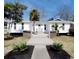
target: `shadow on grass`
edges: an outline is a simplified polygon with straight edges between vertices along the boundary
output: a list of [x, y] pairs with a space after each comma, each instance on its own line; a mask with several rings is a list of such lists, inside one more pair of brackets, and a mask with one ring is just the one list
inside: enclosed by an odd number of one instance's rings
[[52, 59], [70, 59], [71, 56], [65, 51], [63, 50], [57, 51], [50, 48], [50, 46], [47, 46], [47, 48], [49, 55], [51, 58]]
[[31, 58], [33, 51], [34, 47], [33, 46], [29, 46], [28, 50], [25, 50], [25, 51], [21, 53], [17, 52], [13, 52], [13, 50], [9, 52], [9, 53], [4, 56], [4, 59], [31, 59]]
[[6, 36], [8, 37], [4, 37], [4, 40], [11, 40], [15, 37], [11, 36]]
[[61, 33], [58, 35], [55, 33], [50, 33], [50, 37], [52, 38], [60, 36], [65, 36], [74, 37], [74, 34], [73, 34]]
[[23, 33], [10, 33], [11, 36], [18, 37], [23, 36]]

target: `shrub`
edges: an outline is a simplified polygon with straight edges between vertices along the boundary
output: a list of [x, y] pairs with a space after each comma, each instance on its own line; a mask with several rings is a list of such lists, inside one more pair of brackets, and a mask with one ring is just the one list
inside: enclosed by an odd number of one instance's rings
[[54, 43], [51, 47], [55, 50], [61, 50], [63, 48], [63, 44], [58, 43]]
[[58, 26], [58, 24], [55, 24], [55, 30], [57, 30]]
[[73, 36], [74, 36], [74, 29], [69, 28], [71, 29], [69, 29], [69, 34]]
[[73, 36], [74, 34], [74, 24], [70, 24], [69, 34]]
[[16, 52], [22, 52], [26, 50], [27, 48], [28, 50], [28, 46], [24, 43], [19, 44], [15, 45], [14, 44], [13, 51]]

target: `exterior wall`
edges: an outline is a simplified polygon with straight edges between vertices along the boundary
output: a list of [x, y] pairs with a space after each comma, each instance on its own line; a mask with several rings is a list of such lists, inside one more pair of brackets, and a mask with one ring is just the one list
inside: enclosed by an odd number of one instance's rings
[[[35, 27], [35, 30], [37, 33], [39, 29], [37, 28], [39, 28], [37, 24]], [[32, 31], [33, 31], [33, 30], [32, 29]]]
[[[41, 21], [37, 22], [37, 24], [43, 24], [43, 25], [40, 26], [40, 27], [37, 25], [35, 27], [35, 31], [37, 31], [48, 32], [50, 30], [51, 31], [55, 31], [55, 30], [54, 26], [52, 29], [52, 25], [56, 23], [58, 24], [58, 27], [62, 25], [61, 23], [65, 23], [65, 27], [64, 25], [65, 29], [66, 30], [62, 30], [61, 27], [59, 30], [62, 34], [62, 32], [66, 32], [65, 33], [69, 31], [70, 26], [69, 22], [70, 23], [74, 24], [74, 22], [68, 21], [49, 21], [45, 23], [46, 22], [39, 22]], [[4, 22], [7, 22], [7, 26], [4, 28], [4, 32], [16, 32], [17, 33], [18, 32], [29, 31], [33, 30], [32, 31], [34, 30], [32, 28], [31, 30], [30, 21], [24, 21], [24, 29], [22, 29], [22, 24], [21, 23], [17, 23], [16, 27], [16, 31], [14, 28], [14, 24], [11, 23], [14, 23], [14, 20], [4, 19]], [[47, 25], [46, 26], [46, 31], [44, 27], [45, 27], [44, 24], [47, 24], [48, 22], [50, 24], [49, 29]], [[67, 23], [68, 23], [68, 24], [67, 25]], [[12, 25], [11, 26], [11, 24], [12, 24]], [[9, 28], [9, 26], [10, 26], [10, 27]], [[7, 28], [7, 29], [6, 30], [6, 28]]]
[[23, 31], [31, 31], [30, 26], [30, 24], [24, 23], [24, 27]]
[[[12, 28], [10, 25], [11, 29], [10, 27], [10, 33], [15, 33], [13, 32], [19, 33], [25, 31], [31, 31], [31, 29], [33, 32], [33, 28], [32, 25], [31, 27], [29, 23], [24, 23], [24, 29], [22, 29], [22, 24], [21, 23], [17, 23], [16, 25], [16, 29], [14, 29], [14, 24], [12, 24]], [[53, 31], [55, 31], [55, 28], [51, 26], [56, 24], [50, 24], [49, 26], [49, 30], [47, 25], [46, 24], [46, 29], [45, 31], [45, 26], [43, 25], [38, 26], [37, 24], [35, 27], [35, 31], [38, 32], [36, 31], [41, 32], [39, 31], [44, 32], [48, 32], [48, 30]], [[71, 24], [65, 24], [64, 26], [64, 30], [61, 29], [63, 28], [59, 28], [61, 25], [62, 27], [62, 24], [58, 24], [58, 28], [58, 29], [60, 33], [64, 32], [62, 33], [67, 33], [69, 31], [70, 25]], [[32, 29], [31, 28], [32, 27]]]
[[35, 27], [35, 31], [38, 32], [44, 32], [44, 25], [38, 26], [37, 24]]
[[51, 26], [56, 24], [50, 24], [50, 31], [52, 31], [50, 32], [55, 31], [55, 27], [53, 27]]
[[61, 25], [62, 27], [62, 24], [58, 24], [58, 27], [59, 33], [69, 33], [70, 24], [64, 24], [64, 29], [62, 29]]
[[31, 31], [30, 26], [30, 24], [26, 23], [24, 23], [23, 27], [24, 26], [22, 30], [22, 24], [20, 23], [16, 23], [16, 29], [14, 29], [14, 24], [12, 24], [12, 26], [10, 30], [10, 33], [22, 33], [24, 31], [28, 32]]
[[[64, 31], [61, 26], [62, 26], [62, 23], [60, 23], [56, 25], [58, 25], [58, 28], [57, 28], [59, 31], [59, 33], [68, 33], [69, 32], [70, 24], [65, 23], [64, 26]], [[51, 26], [56, 24], [50, 24], [50, 29], [51, 33], [53, 31], [55, 31], [55, 27], [53, 27]]]
[[16, 29], [14, 29], [14, 24], [12, 24], [12, 26], [10, 30], [10, 33], [22, 33], [23, 32], [22, 28], [22, 24], [16, 23]]

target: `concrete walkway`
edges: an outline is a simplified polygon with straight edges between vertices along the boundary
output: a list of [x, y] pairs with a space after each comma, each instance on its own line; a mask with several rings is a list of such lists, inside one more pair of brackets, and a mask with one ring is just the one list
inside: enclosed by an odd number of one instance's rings
[[31, 45], [34, 46], [34, 49], [31, 59], [51, 59], [49, 56], [48, 51], [47, 53], [46, 45], [52, 45], [53, 43], [53, 42], [49, 37], [48, 39], [48, 34], [42, 33], [40, 33], [36, 35], [32, 35], [31, 39], [27, 42], [27, 45]]
[[34, 35], [33, 34], [31, 38], [27, 43], [27, 45], [34, 45], [32, 46], [39, 45], [52, 45], [53, 43], [52, 39], [48, 38], [48, 34], [40, 33], [41, 34]]
[[36, 45], [33, 52], [31, 59], [50, 59], [50, 57], [47, 51], [46, 46], [42, 45]]

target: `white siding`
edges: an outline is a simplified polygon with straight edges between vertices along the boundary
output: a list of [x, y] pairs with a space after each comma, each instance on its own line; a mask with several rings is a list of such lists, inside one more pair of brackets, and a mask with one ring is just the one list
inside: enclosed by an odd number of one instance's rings
[[12, 24], [12, 26], [10, 30], [10, 33], [22, 33], [23, 32], [22, 28], [22, 24], [17, 23], [16, 25], [16, 29], [14, 29], [14, 24]]
[[24, 31], [30, 31], [30, 24], [26, 24], [25, 22], [24, 27]]
[[64, 30], [61, 28], [59, 28], [63, 25], [62, 24], [58, 24], [58, 27], [59, 33], [68, 33], [69, 32], [70, 24], [64, 24]]
[[[16, 29], [14, 29], [14, 24], [12, 24], [12, 27], [11, 27], [10, 32], [23, 32], [23, 31], [31, 31], [32, 30], [33, 31], [33, 26], [30, 25], [30, 23], [24, 23], [24, 29], [22, 29], [22, 24], [21, 23], [16, 23]], [[48, 32], [48, 30], [53, 31], [55, 30], [55, 28], [52, 28], [52, 25], [54, 25], [54, 24], [50, 24], [50, 26], [49, 27], [46, 25], [46, 30], [44, 29], [44, 25], [43, 24], [39, 26], [38, 25], [35, 25], [35, 31], [41, 31], [41, 32], [45, 32], [45, 31]], [[58, 29], [61, 34], [63, 32], [63, 33], [67, 33], [69, 31], [69, 28], [70, 28], [70, 24], [66, 24], [64, 25], [64, 30], [62, 30], [62, 28], [59, 28], [60, 26], [62, 26], [62, 24], [58, 24]], [[32, 28], [31, 27], [32, 27]], [[48, 29], [49, 28], [49, 29]]]
[[39, 25], [41, 26], [36, 25], [35, 27], [35, 31], [40, 32], [44, 32], [44, 25]]
[[55, 31], [55, 27], [53, 27], [51, 26], [56, 24], [50, 24], [50, 31]]

